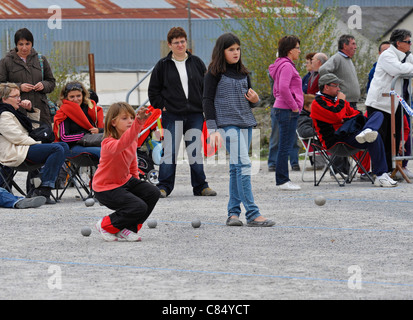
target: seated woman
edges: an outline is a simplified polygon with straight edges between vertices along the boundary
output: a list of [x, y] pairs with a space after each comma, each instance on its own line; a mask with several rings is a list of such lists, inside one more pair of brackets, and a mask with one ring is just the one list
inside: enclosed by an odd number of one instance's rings
[[[44, 164], [41, 171], [41, 183], [39, 187], [34, 190], [33, 194], [37, 196], [44, 196], [47, 200], [47, 205], [56, 203], [50, 198], [51, 194], [51, 190], [55, 187], [55, 182], [60, 169], [63, 164], [69, 149], [66, 143], [42, 143], [33, 139], [29, 135], [33, 128], [32, 123], [30, 119], [39, 120], [40, 116], [40, 112], [37, 108], [33, 108], [31, 102], [28, 100], [21, 101], [19, 87], [13, 83], [1, 83], [0, 89], [0, 163], [8, 167], [17, 167], [26, 160], [32, 163], [37, 163]], [[21, 107], [27, 110], [28, 117], [24, 115], [18, 110]]]
[[67, 143], [70, 147], [69, 158], [74, 157], [82, 153], [89, 153], [99, 159], [100, 157], [100, 147], [86, 147], [78, 144], [79, 140], [87, 133], [95, 134], [102, 133], [104, 125], [103, 120], [103, 109], [97, 105], [94, 101], [89, 99], [89, 93], [80, 82], [68, 82], [62, 89], [60, 96], [62, 103], [54, 118], [54, 133], [57, 141], [62, 141]]

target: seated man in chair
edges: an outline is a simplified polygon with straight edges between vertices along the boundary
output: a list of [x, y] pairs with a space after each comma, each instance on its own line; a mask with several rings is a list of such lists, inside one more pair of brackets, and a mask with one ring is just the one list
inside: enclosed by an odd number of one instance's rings
[[350, 107], [349, 102], [345, 100], [345, 95], [340, 90], [341, 80], [333, 74], [329, 73], [324, 75], [319, 78], [319, 87], [320, 91], [313, 102], [311, 108], [311, 115], [318, 137], [325, 148], [329, 149], [337, 143], [342, 142], [347, 144], [352, 147], [362, 149], [367, 149], [371, 157], [373, 172], [376, 176], [374, 184], [380, 187], [393, 187], [397, 186], [397, 182], [391, 179], [387, 172], [387, 165], [383, 141], [378, 131], [383, 121], [383, 115], [378, 112], [372, 114], [370, 118], [366, 119], [360, 112]]

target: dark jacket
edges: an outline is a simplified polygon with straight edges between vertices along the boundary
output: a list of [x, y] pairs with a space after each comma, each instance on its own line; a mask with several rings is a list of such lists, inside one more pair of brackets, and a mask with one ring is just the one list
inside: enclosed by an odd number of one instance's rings
[[188, 100], [186, 97], [181, 82], [178, 71], [172, 58], [172, 51], [167, 56], [159, 60], [155, 66], [151, 76], [148, 91], [150, 102], [154, 108], [161, 109], [165, 107], [168, 112], [179, 114], [198, 113], [203, 113], [202, 102], [204, 75], [206, 71], [205, 65], [201, 59], [187, 52], [188, 56], [186, 63], [186, 67], [188, 78]]
[[[32, 48], [31, 54], [27, 58], [26, 64], [17, 54], [16, 49], [12, 49], [4, 58], [0, 60], [0, 83], [10, 82], [16, 84], [20, 87], [24, 83], [29, 83], [34, 85], [41, 81], [44, 87], [42, 91], [21, 92], [21, 98], [22, 100], [26, 99], [31, 101], [33, 106], [40, 110], [40, 121], [50, 124], [52, 123], [46, 95], [54, 90], [55, 86], [55, 79], [47, 59], [43, 55], [44, 80], [42, 81], [42, 75], [40, 63], [37, 52]], [[21, 111], [25, 113], [25, 109]]]

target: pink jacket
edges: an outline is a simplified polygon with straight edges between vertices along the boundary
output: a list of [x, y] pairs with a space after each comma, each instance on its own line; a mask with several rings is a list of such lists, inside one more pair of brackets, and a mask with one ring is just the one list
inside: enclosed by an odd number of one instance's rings
[[269, 66], [269, 74], [274, 80], [273, 92], [275, 99], [274, 108], [289, 109], [301, 112], [302, 108], [303, 108], [304, 98], [302, 90], [302, 80], [293, 62], [287, 57], [277, 58], [274, 63]]

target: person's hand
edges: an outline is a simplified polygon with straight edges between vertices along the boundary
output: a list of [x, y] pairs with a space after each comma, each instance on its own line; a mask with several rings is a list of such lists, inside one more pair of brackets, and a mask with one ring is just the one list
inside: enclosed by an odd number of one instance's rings
[[27, 100], [21, 100], [19, 104], [19, 106], [23, 108], [28, 111], [30, 111], [32, 109], [32, 105], [31, 101], [26, 99]]
[[337, 97], [337, 99], [345, 100], [346, 99], [346, 95], [342, 92], [340, 92], [342, 91], [338, 92]]
[[89, 132], [92, 134], [98, 134], [99, 133], [99, 129], [94, 127], [90, 129], [89, 128]]
[[44, 86], [42, 82], [38, 82], [37, 84], [33, 86], [33, 90], [38, 91], [42, 91], [44, 88]]
[[142, 107], [138, 109], [136, 113], [136, 118], [139, 120], [146, 120], [151, 114], [151, 112], [147, 113], [147, 109], [149, 109], [146, 107]]
[[24, 83], [20, 85], [20, 90], [23, 92], [29, 92], [33, 90], [34, 86], [32, 84], [26, 83]]
[[209, 137], [209, 144], [210, 144], [212, 148], [214, 148], [218, 147], [218, 148], [222, 145], [223, 141], [221, 134], [217, 131], [216, 131], [212, 133], [211, 133]]
[[250, 88], [245, 95], [245, 97], [249, 102], [253, 103], [257, 103], [259, 101], [259, 97], [257, 93], [252, 89]]
[[398, 155], [402, 155], [404, 151], [405, 153], [406, 151], [406, 149], [404, 147], [405, 142], [404, 141], [400, 141], [398, 153], [400, 154]]

